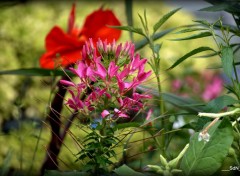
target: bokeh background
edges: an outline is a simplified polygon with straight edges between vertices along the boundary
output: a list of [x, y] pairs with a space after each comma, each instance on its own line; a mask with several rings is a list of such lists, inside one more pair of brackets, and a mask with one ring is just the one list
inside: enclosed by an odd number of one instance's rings
[[[7, 169], [13, 172], [16, 170], [27, 170], [31, 167], [33, 171], [38, 171], [45, 155], [45, 150], [49, 140], [50, 132], [47, 124], [41, 123], [45, 119], [46, 113], [51, 97], [51, 88], [56, 81], [51, 77], [31, 77], [11, 75], [0, 75], [0, 167], [2, 170]], [[96, 0], [64, 1], [34, 1], [27, 0], [23, 1], [0, 1], [0, 71], [24, 68], [39, 68], [39, 57], [45, 52], [45, 37], [54, 25], [57, 25], [64, 29], [67, 29], [67, 22], [72, 3], [76, 2], [76, 24], [81, 28], [87, 15], [101, 7], [112, 9], [123, 25], [127, 25], [125, 10], [125, 1]], [[201, 97], [205, 84], [206, 73], [211, 76], [216, 74], [221, 75], [219, 70], [206, 69], [214, 66], [218, 64], [220, 59], [216, 57], [206, 59], [198, 58], [189, 59], [172, 71], [165, 71], [175, 60], [191, 50], [200, 46], [209, 46], [215, 48], [213, 41], [207, 38], [180, 42], [169, 40], [183, 36], [178, 34], [170, 34], [158, 41], [159, 43], [163, 42], [163, 46], [161, 52], [162, 63], [161, 67], [162, 73], [162, 84], [164, 92], [170, 92], [193, 97], [199, 100], [205, 100]], [[214, 13], [199, 11], [197, 10], [211, 5], [204, 1], [165, 1], [149, 0], [141, 1], [135, 0], [133, 3], [133, 10], [134, 26], [141, 27], [138, 14], [143, 15], [144, 10], [146, 10], [149, 24], [151, 27], [163, 15], [176, 8], [183, 7], [160, 29], [163, 30], [183, 25], [192, 24], [194, 19], [205, 19], [211, 22], [216, 21], [221, 15], [226, 23], [232, 23], [231, 16], [224, 12]], [[63, 169], [73, 169], [78, 167], [78, 163], [74, 162], [73, 154], [76, 153], [74, 141], [69, 136], [65, 142], [66, 145], [61, 152], [60, 159], [63, 161], [59, 163]], [[146, 47], [139, 51], [146, 58], [151, 57], [150, 48]], [[130, 40], [129, 33], [124, 31], [119, 42], [124, 42]], [[72, 129], [76, 135], [81, 135], [77, 127], [73, 125]], [[156, 83], [154, 79], [148, 84], [155, 89]], [[134, 35], [134, 42], [143, 39], [138, 35]], [[196, 91], [191, 84], [201, 86]], [[39, 141], [39, 135], [41, 126], [43, 130]], [[183, 146], [185, 141], [178, 143]], [[177, 84], [177, 88], [173, 86]]]

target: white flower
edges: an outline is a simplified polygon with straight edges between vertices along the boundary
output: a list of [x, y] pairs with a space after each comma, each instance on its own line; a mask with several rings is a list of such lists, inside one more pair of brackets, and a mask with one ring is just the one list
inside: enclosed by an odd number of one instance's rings
[[206, 131], [202, 131], [204, 132], [200, 132], [198, 137], [198, 141], [202, 141], [203, 140], [205, 142], [209, 142], [210, 138], [209, 132], [208, 134]]

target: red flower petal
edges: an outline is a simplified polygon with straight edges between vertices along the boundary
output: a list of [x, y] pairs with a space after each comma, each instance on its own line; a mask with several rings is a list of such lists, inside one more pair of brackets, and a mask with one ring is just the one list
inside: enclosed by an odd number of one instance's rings
[[40, 64], [41, 68], [50, 69], [56, 68], [56, 67], [61, 65], [62, 66], [66, 66], [70, 64], [75, 63], [79, 60], [81, 59], [81, 51], [82, 45], [81, 45], [77, 48], [68, 47], [58, 48], [60, 49], [50, 51], [44, 54], [40, 59]]
[[119, 39], [121, 32], [120, 30], [114, 29], [107, 27], [107, 25], [113, 25], [117, 26], [121, 24], [114, 15], [112, 11], [108, 10], [102, 11], [104, 10], [100, 9], [87, 16], [83, 29], [80, 34], [80, 29], [74, 28], [75, 14], [75, 4], [74, 4], [70, 13], [68, 24], [68, 33], [65, 33], [62, 29], [57, 26], [53, 27], [46, 37], [45, 42], [47, 52], [40, 57], [40, 66], [43, 68], [52, 69], [59, 65], [64, 66], [74, 63], [82, 57], [80, 52], [85, 41], [89, 39], [89, 38], [93, 38], [94, 44], [99, 38], [106, 39], [111, 42], [114, 38], [115, 40]]
[[69, 16], [68, 23], [68, 33], [71, 34], [69, 33], [73, 30], [75, 22], [75, 2], [72, 6], [72, 8]]
[[51, 51], [63, 46], [72, 47], [80, 46], [79, 45], [79, 40], [76, 38], [74, 38], [69, 35], [65, 33], [64, 32], [62, 29], [57, 26], [56, 26], [52, 28], [52, 29], [48, 34], [45, 40], [46, 43], [45, 43], [47, 51]]
[[80, 35], [82, 35], [86, 37], [87, 39], [89, 38], [93, 38], [94, 43], [95, 42], [100, 38], [103, 40], [107, 39], [110, 43], [111, 41], [112, 43], [113, 39], [117, 40], [120, 38], [121, 32], [120, 30], [108, 27], [107, 26], [107, 25], [111, 26], [119, 26], [121, 25], [119, 21], [115, 16], [111, 10], [102, 10], [102, 8], [99, 9], [88, 16], [87, 17], [84, 24]]

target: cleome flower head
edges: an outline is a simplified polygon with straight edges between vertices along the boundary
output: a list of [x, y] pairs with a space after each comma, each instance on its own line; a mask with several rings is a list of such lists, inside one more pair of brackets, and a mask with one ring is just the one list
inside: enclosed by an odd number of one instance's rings
[[120, 117], [123, 118], [130, 118], [130, 112], [137, 112], [144, 108], [144, 101], [152, 97], [147, 94], [140, 94], [136, 92], [137, 86], [145, 82], [150, 75], [152, 71], [145, 71], [145, 66], [147, 62], [147, 59], [141, 58], [139, 54], [134, 54], [134, 44], [128, 42], [124, 44], [117, 45], [114, 41], [108, 44], [107, 40], [98, 40], [96, 47], [95, 47], [91, 38], [90, 40], [84, 44], [82, 51], [82, 60], [78, 61], [77, 68], [69, 68], [78, 78], [78, 84], [71, 81], [61, 80], [62, 84], [68, 87], [71, 97], [68, 99], [66, 104], [71, 108], [86, 114], [94, 111], [96, 113], [101, 114], [102, 118], [107, 118], [116, 119]]

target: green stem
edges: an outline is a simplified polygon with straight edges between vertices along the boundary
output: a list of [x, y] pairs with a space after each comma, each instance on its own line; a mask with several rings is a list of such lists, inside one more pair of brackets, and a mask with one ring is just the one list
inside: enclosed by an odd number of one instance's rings
[[[158, 90], [159, 94], [159, 103], [160, 115], [165, 113], [165, 107], [163, 99], [161, 94], [162, 92], [161, 82], [160, 75], [160, 58], [157, 58], [159, 57], [155, 55], [154, 48], [154, 43], [153, 38], [148, 35], [149, 44], [152, 51], [153, 59], [153, 65], [151, 65], [152, 69], [153, 70], [156, 77]], [[160, 145], [160, 150], [163, 155], [165, 155], [165, 137], [164, 135], [160, 137], [160, 141], [157, 140], [159, 139], [156, 139]], [[166, 126], [166, 122], [165, 119], [161, 119], [161, 125], [164, 130]]]
[[212, 118], [216, 118], [232, 115], [234, 115], [240, 112], [240, 108], [237, 108], [233, 110], [228, 112], [220, 113], [208, 113], [200, 112], [199, 111], [198, 116], [202, 117], [203, 116]]
[[238, 73], [237, 75], [236, 65], [234, 63], [233, 65], [235, 77], [236, 80], [239, 85]]

